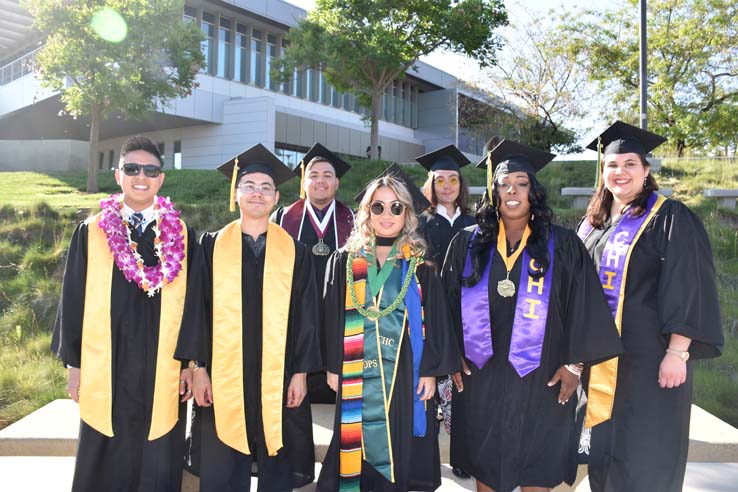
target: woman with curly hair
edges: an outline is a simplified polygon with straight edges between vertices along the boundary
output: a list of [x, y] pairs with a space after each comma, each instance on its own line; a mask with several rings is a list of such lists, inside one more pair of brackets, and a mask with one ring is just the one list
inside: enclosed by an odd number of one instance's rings
[[443, 269], [443, 277], [450, 301], [451, 315], [459, 346], [463, 348], [464, 374], [453, 374], [457, 392], [453, 395], [454, 413], [451, 436], [451, 464], [470, 473], [477, 481], [477, 491], [509, 492], [519, 485], [523, 492], [546, 491], [564, 481], [573, 483], [576, 473], [575, 391], [583, 364], [612, 358], [622, 350], [595, 271], [583, 245], [574, 232], [554, 225], [544, 189], [534, 175], [555, 156], [505, 139], [501, 142], [477, 165], [488, 169], [487, 201], [477, 214], [477, 225], [458, 234], [451, 243]]
[[449, 326], [445, 300], [434, 267], [423, 262], [427, 244], [419, 234], [415, 210], [427, 208], [427, 201], [398, 166], [393, 165], [362, 192], [354, 230], [345, 247], [332, 255], [328, 262], [324, 292], [325, 320], [329, 343], [326, 358], [329, 385], [337, 392], [334, 434], [322, 467], [317, 487], [320, 492], [372, 490], [377, 491], [435, 490], [440, 484], [440, 464], [433, 397], [436, 385], [436, 377], [459, 370], [459, 356]]
[[682, 203], [661, 196], [645, 155], [667, 139], [618, 120], [587, 147], [602, 150], [600, 166], [602, 177], [578, 231], [599, 272], [603, 288], [619, 330], [625, 353], [620, 357], [591, 368], [588, 379], [588, 397], [585, 427], [591, 429], [591, 452], [589, 458], [589, 480], [593, 492], [674, 492], [682, 490], [687, 458], [692, 397], [692, 366], [687, 360], [719, 356], [723, 345], [715, 273], [709, 239], [701, 220]]

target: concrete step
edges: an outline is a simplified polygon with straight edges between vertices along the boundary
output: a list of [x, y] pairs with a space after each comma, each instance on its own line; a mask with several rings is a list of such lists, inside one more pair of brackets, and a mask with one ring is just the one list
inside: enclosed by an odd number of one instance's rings
[[[10, 492], [68, 492], [71, 487], [74, 464], [74, 457], [5, 457], [0, 457], [0, 474], [3, 486], [2, 490]], [[738, 481], [738, 463], [688, 463], [683, 492], [735, 492]], [[475, 491], [473, 479], [460, 479], [454, 476], [449, 465], [442, 465], [442, 485], [438, 490], [443, 492]], [[183, 482], [182, 492], [197, 492], [198, 487], [197, 479], [186, 473]], [[565, 486], [553, 490], [558, 491], [590, 492], [586, 477], [575, 490]], [[298, 490], [298, 492], [314, 492], [316, 484], [312, 483]], [[252, 481], [252, 490], [256, 490], [256, 477]], [[316, 463], [316, 477], [321, 467]]]

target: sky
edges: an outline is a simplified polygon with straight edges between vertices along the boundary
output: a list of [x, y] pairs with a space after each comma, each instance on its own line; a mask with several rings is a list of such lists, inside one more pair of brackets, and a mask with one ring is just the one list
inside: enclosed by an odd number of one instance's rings
[[[629, 0], [504, 0], [511, 26], [506, 29], [512, 29], [516, 23], [523, 23], [530, 17], [544, 14], [552, 9], [559, 10], [566, 8], [575, 14], [586, 9], [601, 10], [611, 10], [619, 8], [626, 4]], [[460, 55], [439, 50], [421, 58], [424, 62], [448, 72], [461, 79], [472, 82], [480, 81], [481, 73], [477, 63]], [[579, 130], [582, 134], [580, 144], [589, 141], [592, 135], [599, 132], [591, 130], [604, 127], [606, 123], [595, 119], [582, 122]], [[315, 0], [284, 0], [308, 11], [315, 6]], [[498, 57], [504, 57], [507, 50], [513, 49], [509, 46], [504, 46]], [[581, 157], [589, 157], [589, 151]]]

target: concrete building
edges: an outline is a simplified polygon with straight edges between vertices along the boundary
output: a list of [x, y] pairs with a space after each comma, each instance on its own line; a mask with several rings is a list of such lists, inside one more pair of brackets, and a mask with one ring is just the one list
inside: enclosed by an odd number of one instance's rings
[[[284, 35], [307, 12], [282, 0], [189, 0], [183, 13], [184, 21], [198, 23], [206, 39], [203, 44], [207, 67], [197, 78], [198, 86], [189, 97], [177, 99], [138, 120], [113, 117], [102, 121], [98, 150], [100, 169], [107, 169], [117, 164], [119, 147], [125, 138], [136, 133], [143, 133], [160, 143], [168, 168], [213, 168], [249, 146], [260, 142], [276, 152], [289, 165], [294, 166], [308, 147], [318, 141], [335, 151], [351, 156], [365, 156], [369, 143], [369, 129], [361, 119], [367, 112], [352, 95], [339, 92], [329, 85], [319, 71], [311, 70], [297, 74], [289, 84], [281, 84], [270, 77], [270, 67], [284, 49]], [[86, 168], [88, 156], [89, 120], [65, 115], [59, 94], [42, 87], [32, 71], [34, 56], [43, 40], [30, 27], [32, 19], [14, 0], [0, 0], [0, 8], [4, 13], [0, 22], [0, 170], [62, 170]], [[490, 96], [471, 89], [450, 74], [421, 62], [403, 78], [392, 83], [384, 97], [379, 129], [382, 158], [404, 163], [431, 149], [451, 143], [457, 144], [473, 158], [480, 153], [480, 142], [467, 136], [458, 124], [459, 98], [470, 97], [483, 104], [489, 104]]]

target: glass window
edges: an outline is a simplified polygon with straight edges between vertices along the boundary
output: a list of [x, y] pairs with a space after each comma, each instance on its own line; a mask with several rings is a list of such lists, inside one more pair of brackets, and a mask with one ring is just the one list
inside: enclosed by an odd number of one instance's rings
[[305, 86], [304, 81], [306, 75], [304, 71], [298, 71], [296, 68], [293, 74], [293, 90], [292, 94], [297, 97], [305, 98], [305, 94], [304, 90]]
[[205, 37], [201, 45], [201, 48], [205, 57], [206, 66], [203, 71], [206, 71], [211, 74], [215, 73], [215, 38], [214, 40], [215, 32], [215, 24], [214, 26], [215, 19], [213, 15], [203, 11], [203, 16], [201, 24], [201, 28], [202, 32]]
[[288, 149], [275, 145], [275, 155], [286, 165], [290, 168], [294, 169], [304, 157], [305, 153], [300, 151], [292, 150]]
[[342, 105], [343, 109], [347, 110], [351, 110], [351, 103], [350, 98], [351, 100], [351, 95], [348, 93], [344, 93], [342, 97], [343, 101], [342, 100]]
[[310, 100], [315, 101], [319, 101], [320, 83], [319, 71], [313, 69], [309, 69], [307, 75], [308, 84], [307, 85], [307, 96]]
[[278, 49], [276, 36], [269, 34], [267, 36], [267, 45], [268, 55], [266, 58], [265, 83], [265, 87], [267, 87], [271, 90], [277, 90], [277, 82], [272, 76], [271, 71], [273, 64], [272, 62], [279, 57], [279, 53]]
[[99, 158], [98, 169], [101, 170], [103, 169], [104, 163], [104, 156], [105, 158], [104, 152], [99, 152]]
[[218, 57], [217, 74], [219, 77], [230, 78], [230, 65], [232, 44], [231, 31], [231, 23], [230, 19], [220, 18], [220, 26], [218, 34]]
[[[290, 94], [290, 90], [291, 84], [289, 80], [283, 82], [280, 87], [280, 91], [287, 94]], [[281, 45], [280, 52], [280, 56], [283, 57], [285, 53], [286, 48], [288, 47], [288, 43], [287, 41], [283, 39]]]
[[110, 150], [109, 153], [109, 168], [113, 169], [115, 166], [115, 162], [114, 158], [115, 156], [115, 152], [114, 150]]
[[264, 59], [264, 50], [261, 31], [254, 29], [252, 32], [251, 57], [251, 82], [259, 86], [264, 86], [264, 81], [263, 65]]
[[407, 125], [406, 112], [407, 87], [405, 83], [401, 83], [401, 125]]
[[233, 75], [235, 80], [242, 82], [248, 82], [249, 78], [248, 77], [248, 27], [241, 24], [237, 24], [236, 34], [235, 38], [236, 42], [236, 47], [234, 55], [234, 70]]
[[197, 17], [197, 10], [193, 7], [186, 5], [184, 7], [184, 13], [183, 18], [185, 22], [195, 22]]
[[340, 107], [342, 98], [342, 95], [335, 87], [331, 86], [331, 104], [335, 107]]
[[385, 89], [383, 97], [383, 110], [382, 112], [384, 120], [389, 121], [390, 117], [390, 105], [391, 89], [391, 85]]
[[417, 89], [411, 86], [410, 97], [410, 125], [412, 128], [416, 128], [416, 109], [417, 103], [416, 105], [417, 95]]
[[398, 81], [392, 81], [392, 105], [393, 109], [392, 116], [392, 121], [399, 124], [400, 119], [399, 115], [400, 111], [400, 99], [399, 90], [400, 90]]
[[157, 143], [157, 146], [161, 157], [162, 163], [165, 163], [166, 162], [165, 157], [165, 144], [164, 142], [161, 142]]
[[174, 140], [174, 169], [181, 169], [182, 164], [181, 161], [182, 157], [181, 148], [181, 142], [180, 140], [176, 140], [175, 142]]

